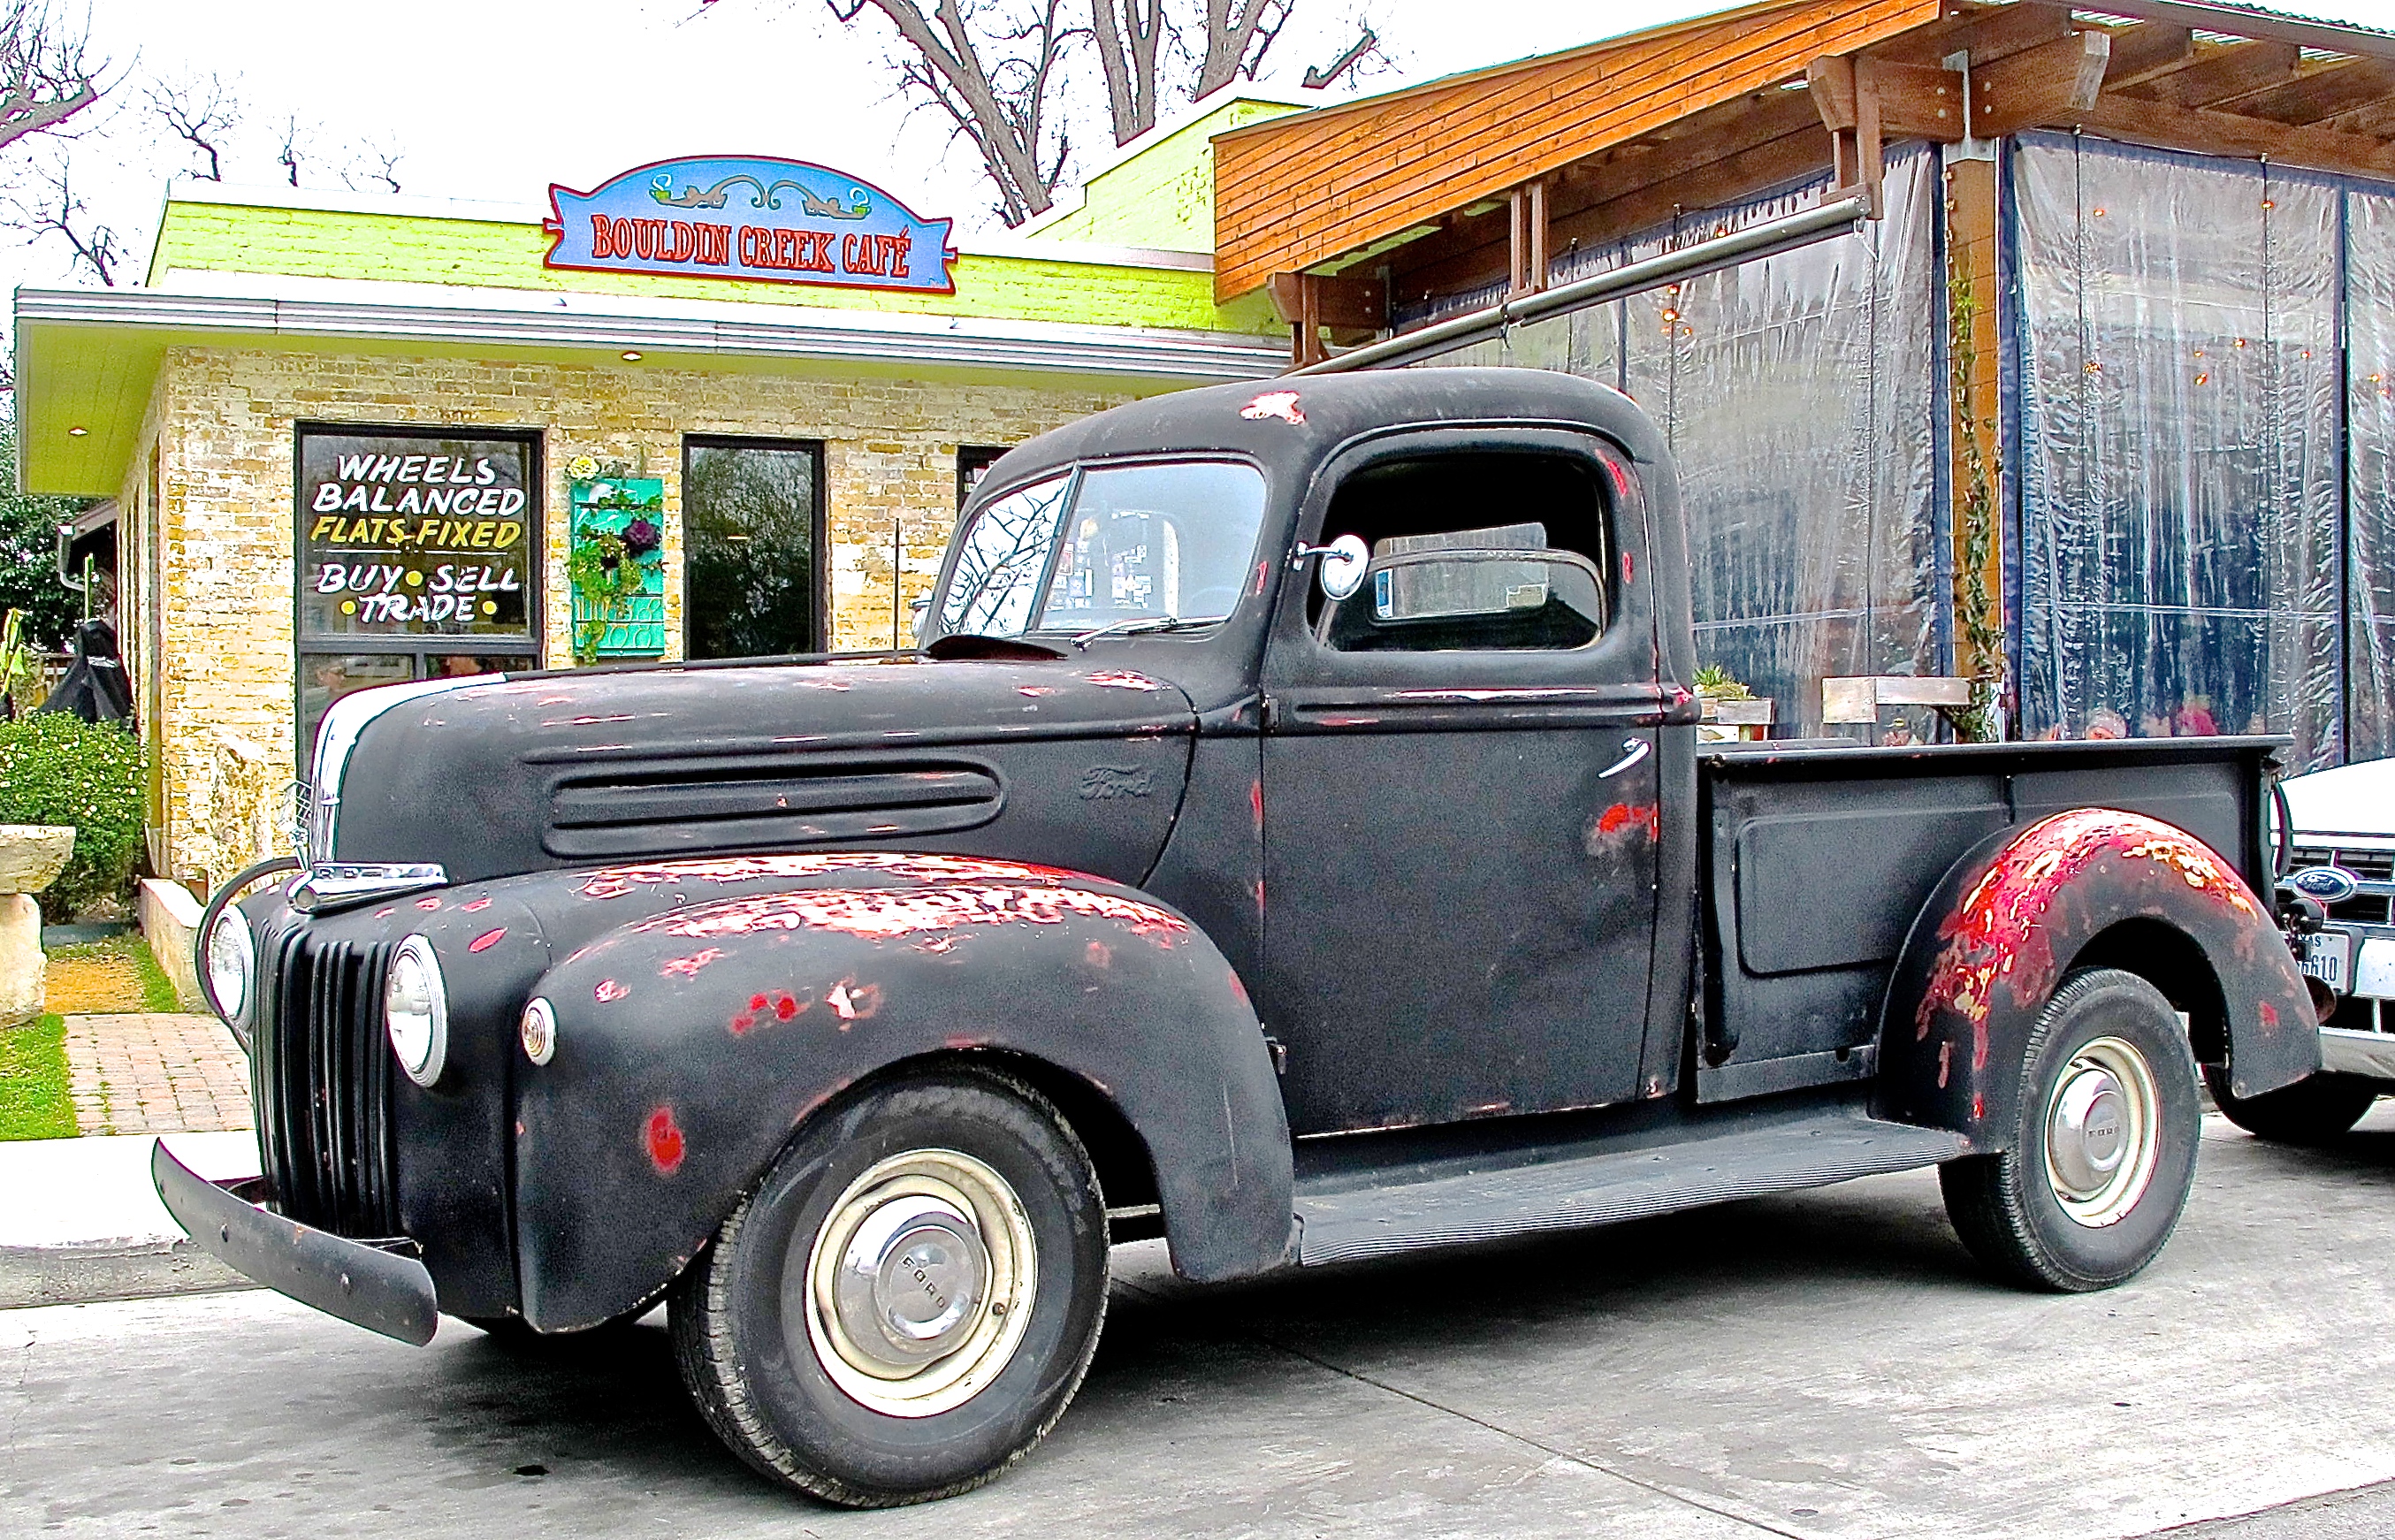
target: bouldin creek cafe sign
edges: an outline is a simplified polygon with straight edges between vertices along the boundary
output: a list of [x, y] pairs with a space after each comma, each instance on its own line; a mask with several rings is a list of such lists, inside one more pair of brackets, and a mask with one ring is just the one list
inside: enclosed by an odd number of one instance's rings
[[737, 279], [952, 294], [950, 269], [958, 255], [948, 247], [952, 219], [921, 219], [893, 196], [831, 169], [798, 161], [751, 157], [683, 159], [658, 163], [625, 172], [588, 193], [551, 184], [553, 217], [543, 224], [553, 240], [544, 263], [549, 268]]
[[531, 447], [524, 440], [371, 435], [304, 431], [300, 438], [298, 497], [302, 631], [311, 635], [529, 634], [526, 586], [532, 567]]

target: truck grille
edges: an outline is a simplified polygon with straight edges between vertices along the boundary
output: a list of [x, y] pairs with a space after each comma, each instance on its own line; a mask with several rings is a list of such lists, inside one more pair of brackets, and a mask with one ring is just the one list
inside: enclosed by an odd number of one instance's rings
[[252, 1066], [262, 1154], [280, 1210], [294, 1220], [354, 1239], [398, 1235], [391, 1121], [392, 1057], [384, 1045], [379, 1006], [389, 948], [316, 941], [303, 925], [284, 937], [263, 1000], [267, 1026], [258, 1034]]
[[2317, 866], [2338, 866], [2362, 880], [2365, 888], [2349, 898], [2327, 906], [2330, 919], [2349, 923], [2386, 926], [2395, 923], [2395, 855], [2378, 851], [2359, 852], [2320, 847], [2297, 847], [2294, 853], [2293, 870]]

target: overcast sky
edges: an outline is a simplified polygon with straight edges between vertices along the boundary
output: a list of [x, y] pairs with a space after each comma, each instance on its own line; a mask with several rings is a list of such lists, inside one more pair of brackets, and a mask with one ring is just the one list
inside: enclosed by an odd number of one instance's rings
[[[843, 29], [813, 0], [409, 0], [404, 4], [327, 4], [315, 0], [91, 0], [94, 40], [126, 75], [115, 113], [71, 149], [77, 187], [129, 246], [126, 281], [138, 281], [164, 184], [164, 166], [141, 149], [150, 133], [131, 118], [142, 79], [190, 73], [236, 76], [249, 120], [235, 139], [228, 181], [275, 181], [281, 123], [292, 113], [313, 128], [324, 165], [306, 179], [336, 188], [345, 146], [367, 139], [400, 151], [399, 179], [409, 194], [543, 204], [550, 181], [586, 188], [641, 163], [687, 153], [765, 153], [826, 163], [880, 184], [927, 215], [959, 215], [963, 232], [991, 225], [973, 155], [893, 100], [880, 60], [890, 43], [874, 16]], [[1718, 8], [1721, 0], [1363, 0], [1402, 67], [1370, 83], [1374, 91]], [[1272, 56], [1285, 85], [1351, 38], [1358, 0], [1298, 0], [1299, 18]], [[9, 285], [79, 281], [56, 238], [30, 248], [0, 246], [0, 274]], [[2395, 0], [2306, 0], [2305, 13], [2395, 27]], [[1090, 156], [1111, 147], [1101, 122], [1080, 136]], [[19, 144], [0, 176], [22, 175], [29, 153]]]

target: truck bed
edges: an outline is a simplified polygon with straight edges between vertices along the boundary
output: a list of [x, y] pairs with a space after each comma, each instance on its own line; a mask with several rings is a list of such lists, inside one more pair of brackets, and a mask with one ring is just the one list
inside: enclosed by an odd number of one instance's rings
[[2144, 814], [2184, 829], [2218, 851], [2258, 893], [2268, 891], [2271, 869], [2261, 806], [2263, 770], [2291, 740], [2258, 737], [1901, 747], [1757, 742], [1701, 745], [1697, 758], [1700, 975], [1706, 981], [1696, 1083], [1700, 1101], [1724, 1101], [1871, 1075], [1886, 981], [1916, 914], [1952, 864], [1994, 831], [2077, 807], [2100, 806]]

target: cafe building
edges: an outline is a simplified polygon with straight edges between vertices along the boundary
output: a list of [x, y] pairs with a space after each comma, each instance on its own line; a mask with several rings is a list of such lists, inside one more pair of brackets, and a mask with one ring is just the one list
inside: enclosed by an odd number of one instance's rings
[[180, 182], [169, 190], [142, 284], [114, 290], [19, 290], [15, 303], [21, 485], [112, 501], [86, 516], [75, 550], [104, 550], [139, 727], [153, 750], [150, 862], [159, 873], [205, 883], [287, 843], [281, 808], [330, 700], [368, 684], [493, 670], [893, 647], [905, 644], [965, 491], [1004, 447], [1087, 413], [1165, 390], [1273, 375], [1286, 364], [1288, 333], [1263, 295], [1217, 300], [1210, 248], [1211, 134], [1291, 109], [1244, 97], [1205, 105], [1132, 144], [1028, 239], [957, 240], [951, 223], [824, 166], [766, 156], [664, 160], [524, 207]]

